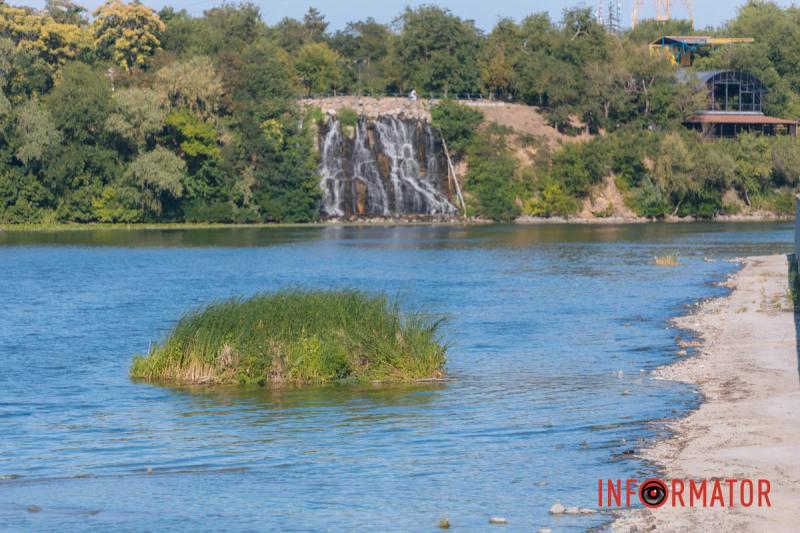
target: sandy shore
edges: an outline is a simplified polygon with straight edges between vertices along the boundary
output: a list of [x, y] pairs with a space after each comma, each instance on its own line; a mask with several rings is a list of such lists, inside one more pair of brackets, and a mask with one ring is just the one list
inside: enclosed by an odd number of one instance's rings
[[656, 377], [695, 383], [706, 399], [700, 408], [689, 416], [672, 424], [674, 436], [643, 452], [643, 457], [664, 467], [663, 479], [742, 478], [763, 478], [771, 481], [771, 508], [674, 508], [670, 506], [624, 513], [613, 525], [614, 532], [645, 531], [752, 531], [787, 532], [800, 530], [800, 385], [794, 316], [788, 297], [787, 264], [784, 255], [746, 258], [743, 268], [728, 281], [734, 289], [730, 296], [704, 302], [695, 314], [677, 319], [677, 326], [695, 331], [703, 341], [699, 355], [657, 370]]
[[711, 219], [700, 219], [689, 216], [685, 217], [671, 216], [656, 220], [643, 217], [629, 216], [589, 217], [564, 217], [560, 216], [546, 217], [536, 217], [524, 215], [517, 218], [514, 222], [518, 224], [565, 224], [563, 223], [596, 225], [611, 224], [657, 223], [719, 222], [768, 222], [794, 220], [794, 216], [765, 212], [760, 212], [751, 214], [733, 215], [719, 215]]

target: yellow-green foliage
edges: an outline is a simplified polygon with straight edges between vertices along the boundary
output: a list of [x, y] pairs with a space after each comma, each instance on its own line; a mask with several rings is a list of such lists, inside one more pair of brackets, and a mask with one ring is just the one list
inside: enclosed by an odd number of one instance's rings
[[57, 22], [50, 15], [24, 7], [14, 7], [2, 2], [0, 6], [0, 35], [7, 37], [15, 44], [18, 50], [29, 51], [39, 54], [51, 69], [56, 70], [69, 60], [74, 60], [92, 48], [92, 41], [90, 33], [85, 27]]
[[178, 323], [163, 343], [154, 347], [148, 355], [135, 357], [131, 370], [131, 377], [163, 382], [257, 384], [269, 386], [315, 384], [346, 380], [359, 382], [380, 381], [399, 382], [441, 377], [444, 373], [446, 347], [438, 337], [442, 321], [419, 314], [402, 315], [398, 305], [389, 301], [385, 296], [373, 296], [357, 291], [306, 291], [292, 290], [256, 296], [246, 300], [236, 299], [214, 303], [188, 313]]
[[109, 0], [97, 9], [94, 13], [93, 29], [96, 49], [103, 55], [107, 55], [127, 71], [134, 67], [145, 67], [149, 59], [160, 47], [158, 35], [164, 32], [166, 27], [156, 13], [150, 8], [138, 2], [133, 2], [126, 4], [119, 0]]

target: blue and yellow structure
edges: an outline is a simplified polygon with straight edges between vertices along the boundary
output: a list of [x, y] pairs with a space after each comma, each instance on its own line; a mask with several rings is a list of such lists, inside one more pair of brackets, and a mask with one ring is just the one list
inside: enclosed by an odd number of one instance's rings
[[754, 42], [754, 38], [726, 37], [696, 36], [663, 36], [649, 44], [651, 54], [663, 54], [670, 59], [673, 64], [686, 67], [691, 66], [694, 60], [697, 55], [709, 53], [713, 49], [717, 47], [731, 44], [750, 43]]

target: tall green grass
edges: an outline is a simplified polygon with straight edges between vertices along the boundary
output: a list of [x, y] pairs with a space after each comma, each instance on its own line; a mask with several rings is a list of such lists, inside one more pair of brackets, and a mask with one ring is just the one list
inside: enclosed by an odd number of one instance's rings
[[177, 324], [163, 343], [152, 348], [148, 356], [135, 356], [130, 372], [132, 377], [153, 381], [185, 383], [221, 383], [258, 384], [269, 386], [315, 384], [347, 380], [360, 382], [379, 381], [403, 382], [443, 376], [447, 346], [440, 341], [441, 320], [418, 313], [402, 315], [397, 302], [390, 302], [386, 296], [374, 296], [358, 291], [313, 291], [289, 290], [250, 298], [217, 302], [187, 313]]

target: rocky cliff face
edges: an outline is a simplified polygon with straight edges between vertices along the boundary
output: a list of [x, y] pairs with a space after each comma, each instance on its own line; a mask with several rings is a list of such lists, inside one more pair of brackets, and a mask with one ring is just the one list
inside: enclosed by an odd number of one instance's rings
[[429, 123], [421, 118], [388, 115], [371, 118], [362, 115], [354, 126], [345, 126], [332, 114], [320, 130], [321, 186], [323, 193], [323, 215], [329, 218], [431, 216], [448, 216], [456, 214], [457, 210], [451, 202], [447, 166], [440, 139]]

